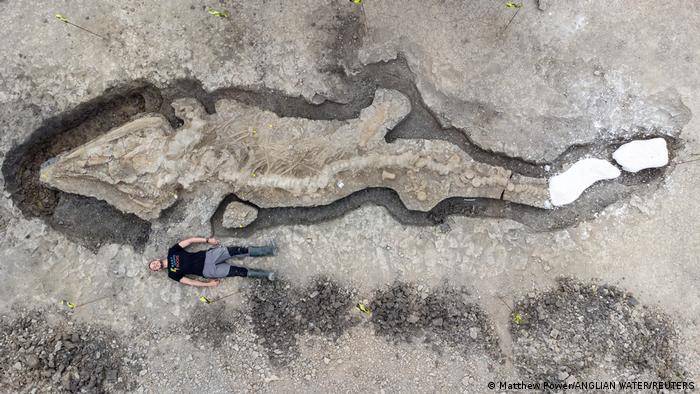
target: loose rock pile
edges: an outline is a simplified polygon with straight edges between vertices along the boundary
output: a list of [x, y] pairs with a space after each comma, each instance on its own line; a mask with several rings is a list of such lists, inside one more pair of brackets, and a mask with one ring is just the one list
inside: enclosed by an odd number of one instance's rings
[[492, 324], [483, 310], [478, 305], [465, 301], [465, 291], [446, 287], [428, 290], [410, 283], [396, 282], [388, 288], [377, 291], [371, 305], [373, 312], [372, 322], [377, 333], [395, 342], [411, 342], [418, 340], [434, 343], [438, 349], [444, 346], [452, 347], [466, 353], [477, 349], [486, 352], [496, 360], [500, 361], [502, 357], [499, 346], [498, 339]]
[[260, 282], [250, 290], [251, 313], [254, 332], [260, 337], [259, 342], [267, 349], [270, 360], [276, 365], [285, 365], [298, 355], [297, 344], [298, 337], [303, 334], [310, 334], [324, 336], [334, 340], [338, 338], [345, 329], [354, 325], [357, 321], [350, 312], [356, 303], [355, 291], [326, 278], [316, 278], [303, 288], [294, 288], [283, 281], [273, 282]]
[[650, 374], [660, 379], [682, 379], [684, 374], [673, 354], [678, 354], [675, 344], [676, 333], [672, 324], [666, 316], [652, 309], [640, 306], [635, 298], [619, 289], [611, 286], [600, 286], [594, 283], [584, 283], [562, 277], [554, 290], [529, 295], [517, 303], [512, 316], [511, 329], [513, 337], [514, 360], [516, 365], [524, 375], [542, 381], [574, 383], [578, 380], [587, 379], [586, 372], [589, 368], [601, 368], [614, 376], [627, 375]]
[[123, 391], [133, 389], [131, 376], [135, 375], [140, 367], [133, 360], [131, 365], [127, 365], [127, 352], [114, 333], [95, 325], [81, 325], [62, 318], [54, 325], [48, 323], [44, 312], [38, 311], [22, 311], [14, 321], [3, 320], [0, 324], [0, 383], [3, 391], [16, 392], [90, 392]]
[[236, 201], [233, 201], [227, 205], [223, 214], [222, 225], [227, 228], [241, 228], [246, 226], [253, 222], [257, 218], [258, 210], [253, 206]]

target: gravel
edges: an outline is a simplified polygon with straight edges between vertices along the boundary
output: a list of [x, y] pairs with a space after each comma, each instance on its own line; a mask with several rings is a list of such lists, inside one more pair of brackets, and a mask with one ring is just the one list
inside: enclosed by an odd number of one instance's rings
[[675, 327], [667, 316], [652, 308], [641, 306], [632, 295], [614, 286], [600, 285], [594, 282], [582, 282], [569, 278], [559, 278], [557, 288], [528, 295], [516, 304], [511, 321], [515, 365], [523, 375], [537, 380], [555, 382], [581, 380], [596, 369], [610, 376], [637, 377], [641, 375], [661, 379], [684, 380], [685, 374], [675, 357], [678, 353]]
[[357, 323], [357, 314], [350, 313], [356, 302], [356, 291], [327, 278], [317, 277], [304, 287], [294, 287], [283, 281], [270, 282], [262, 281], [250, 289], [249, 296], [250, 312], [252, 317], [253, 331], [258, 335], [260, 344], [266, 348], [268, 356], [274, 365], [286, 365], [298, 356], [297, 338], [304, 334], [321, 336], [334, 340], [338, 339], [343, 332]]
[[56, 324], [48, 324], [46, 312], [39, 310], [23, 310], [18, 313], [13, 321], [3, 318], [0, 324], [0, 383], [3, 391], [14, 392], [90, 392], [127, 391], [133, 388], [131, 376], [140, 370], [140, 363], [130, 354], [125, 346], [115, 333], [96, 324], [86, 325], [75, 323], [66, 315], [53, 320]]
[[433, 344], [436, 351], [449, 346], [465, 354], [477, 351], [483, 351], [497, 361], [502, 361], [502, 356], [493, 324], [482, 309], [476, 304], [467, 301], [468, 292], [464, 289], [457, 289], [444, 286], [433, 289], [425, 289], [412, 283], [394, 282], [390, 287], [377, 291], [371, 305], [373, 312], [372, 322], [376, 333], [385, 337], [393, 342], [411, 342], [422, 341]]

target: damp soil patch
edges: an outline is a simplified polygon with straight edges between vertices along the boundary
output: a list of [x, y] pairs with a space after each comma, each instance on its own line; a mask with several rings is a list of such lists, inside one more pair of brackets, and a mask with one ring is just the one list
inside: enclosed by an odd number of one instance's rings
[[136, 389], [134, 376], [138, 376], [142, 364], [135, 361], [136, 357], [128, 351], [126, 346], [118, 335], [106, 328], [95, 324], [88, 325], [74, 322], [65, 317], [51, 319], [53, 323], [48, 323], [46, 313], [38, 310], [23, 310], [13, 319], [3, 318], [0, 324], [0, 382], [4, 391], [19, 392], [93, 392], [97, 393], [112, 392], [128, 392]]
[[494, 326], [484, 311], [476, 304], [468, 301], [468, 293], [463, 289], [457, 289], [445, 286], [433, 289], [425, 289], [412, 283], [395, 282], [387, 288], [378, 290], [371, 303], [372, 315], [371, 321], [377, 334], [394, 343], [424, 343], [439, 352], [446, 348], [452, 348], [465, 355], [475, 352], [481, 352], [488, 355], [494, 360], [499, 362], [503, 360]]
[[559, 278], [555, 289], [529, 295], [516, 303], [511, 319], [511, 332], [513, 339], [514, 363], [522, 375], [534, 380], [554, 383], [580, 381], [596, 377], [586, 375], [593, 368], [603, 369], [612, 377], [617, 376], [630, 381], [642, 375], [650, 375], [660, 380], [688, 381], [687, 373], [679, 366], [676, 329], [668, 316], [653, 308], [642, 306], [632, 295], [617, 287], [589, 282], [580, 282], [570, 278]]

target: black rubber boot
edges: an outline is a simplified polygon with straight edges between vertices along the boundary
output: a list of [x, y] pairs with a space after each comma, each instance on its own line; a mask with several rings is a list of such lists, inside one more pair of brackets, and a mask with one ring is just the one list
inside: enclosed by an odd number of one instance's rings
[[276, 245], [272, 242], [265, 246], [249, 246], [248, 249], [249, 256], [253, 257], [274, 256], [276, 251]]
[[248, 269], [247, 276], [247, 277], [252, 278], [263, 279], [267, 279], [271, 281], [274, 281], [276, 276], [274, 272], [252, 269]]

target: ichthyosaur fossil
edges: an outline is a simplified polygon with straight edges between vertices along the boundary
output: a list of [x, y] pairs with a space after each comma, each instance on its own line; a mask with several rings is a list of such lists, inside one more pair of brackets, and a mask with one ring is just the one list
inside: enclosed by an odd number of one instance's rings
[[240, 198], [262, 207], [313, 206], [327, 204], [369, 186], [395, 189], [408, 209], [427, 211], [447, 197], [483, 197], [507, 200], [539, 207], [545, 206], [548, 196], [546, 180], [512, 174], [509, 169], [477, 162], [455, 144], [437, 140], [400, 140], [390, 143], [385, 142], [385, 134], [405, 118], [411, 110], [408, 98], [398, 91], [378, 89], [370, 106], [363, 109], [357, 118], [341, 121], [283, 117], [233, 100], [221, 99], [215, 103], [216, 113], [208, 114], [199, 102], [190, 97], [172, 102], [176, 115], [185, 123], [175, 130], [161, 115], [147, 115], [131, 121], [73, 150], [57, 156], [43, 165], [40, 176], [44, 183], [63, 191], [102, 199], [124, 212], [132, 213], [146, 220], [157, 218], [162, 211], [175, 203], [181, 190], [194, 191], [205, 183], [210, 191], [213, 184], [223, 195], [234, 193]]

